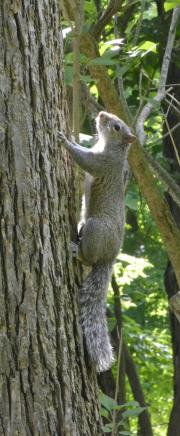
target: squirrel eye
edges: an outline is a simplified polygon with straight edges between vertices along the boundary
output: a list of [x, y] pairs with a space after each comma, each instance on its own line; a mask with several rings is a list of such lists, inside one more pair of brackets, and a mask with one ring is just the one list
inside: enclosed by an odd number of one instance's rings
[[115, 124], [114, 127], [115, 130], [118, 131], [120, 130], [120, 125], [119, 124]]

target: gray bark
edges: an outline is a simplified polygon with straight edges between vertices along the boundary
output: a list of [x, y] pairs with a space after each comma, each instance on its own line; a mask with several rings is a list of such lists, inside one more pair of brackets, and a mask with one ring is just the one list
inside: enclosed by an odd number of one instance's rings
[[63, 150], [58, 150], [56, 138], [58, 128], [66, 131], [67, 114], [63, 80], [63, 54], [59, 20], [60, 14], [59, 0], [27, 0], [20, 2], [5, 0], [0, 2], [0, 148], [0, 322], [0, 435], [101, 435], [96, 380], [95, 375], [87, 370], [84, 361], [81, 333], [79, 328], [77, 304], [78, 295], [75, 277], [80, 280], [76, 265], [73, 267], [69, 250], [70, 234], [70, 223], [75, 222], [73, 174], [69, 158]]

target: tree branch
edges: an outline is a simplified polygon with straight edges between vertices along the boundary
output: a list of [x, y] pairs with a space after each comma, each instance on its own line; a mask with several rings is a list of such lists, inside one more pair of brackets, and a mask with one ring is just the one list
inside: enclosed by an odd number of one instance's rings
[[146, 136], [144, 130], [144, 123], [150, 114], [156, 103], [160, 103], [163, 99], [165, 97], [166, 91], [165, 89], [168, 72], [175, 37], [177, 24], [180, 16], [180, 7], [178, 6], [173, 11], [171, 23], [169, 31], [167, 43], [163, 59], [160, 77], [158, 90], [156, 95], [152, 101], [147, 103], [142, 110], [137, 120], [136, 127], [136, 132], [140, 142], [142, 146], [145, 142]]
[[110, 0], [109, 4], [105, 11], [103, 12], [102, 13], [97, 23], [95, 24], [93, 29], [92, 32], [95, 39], [99, 39], [100, 36], [105, 26], [108, 24], [114, 14], [115, 15], [120, 9], [121, 4], [122, 6], [122, 0]]

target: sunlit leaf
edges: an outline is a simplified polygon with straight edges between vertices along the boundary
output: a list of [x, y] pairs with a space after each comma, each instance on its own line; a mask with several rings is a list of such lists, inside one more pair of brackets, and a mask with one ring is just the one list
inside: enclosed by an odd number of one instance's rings
[[143, 52], [145, 53], [142, 53], [141, 57], [143, 57], [149, 53], [150, 52], [157, 53], [157, 44], [156, 44], [153, 42], [149, 41], [145, 41], [143, 44], [138, 47], [140, 51], [141, 50], [145, 51]]
[[172, 9], [173, 9], [177, 6], [180, 6], [180, 0], [175, 1], [173, 0], [169, 0], [164, 3], [164, 8], [166, 12], [167, 12]]
[[124, 38], [119, 38], [117, 39], [113, 39], [105, 42], [104, 44], [109, 46], [110, 45], [120, 45], [124, 44]]

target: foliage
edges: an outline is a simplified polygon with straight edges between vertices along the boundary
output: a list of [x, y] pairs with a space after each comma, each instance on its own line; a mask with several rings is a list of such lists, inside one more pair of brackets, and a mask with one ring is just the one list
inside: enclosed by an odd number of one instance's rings
[[103, 429], [104, 433], [111, 433], [113, 429], [113, 413], [116, 409], [116, 411], [121, 411], [121, 418], [117, 423], [117, 435], [123, 435], [132, 436], [132, 431], [130, 434], [130, 427], [129, 423], [141, 413], [145, 410], [145, 407], [141, 407], [137, 401], [130, 401], [126, 403], [123, 405], [118, 405], [117, 402], [108, 396], [101, 392], [100, 391], [101, 412], [101, 416], [105, 418], [108, 422], [105, 424]]

